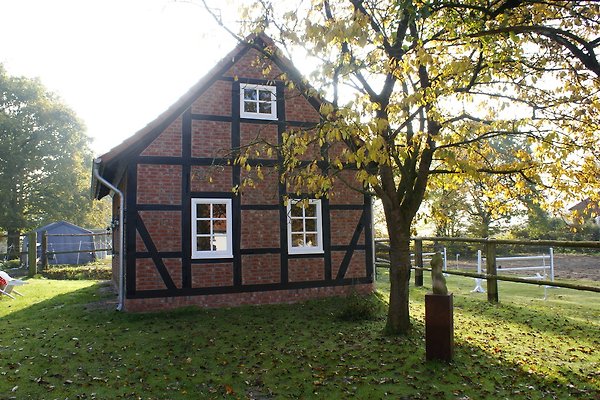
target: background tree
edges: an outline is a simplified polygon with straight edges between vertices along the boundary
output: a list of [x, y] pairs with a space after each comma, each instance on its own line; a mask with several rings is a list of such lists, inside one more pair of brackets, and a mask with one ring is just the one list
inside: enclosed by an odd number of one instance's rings
[[93, 206], [89, 196], [89, 167], [91, 160], [91, 153], [88, 146], [89, 140], [84, 133], [84, 127], [75, 114], [44, 88], [38, 80], [21, 77], [11, 77], [0, 64], [0, 228], [8, 233], [7, 245], [11, 252], [11, 258], [17, 257], [20, 250], [20, 234], [29, 229], [61, 219], [69, 220], [79, 224], [101, 222], [93, 221], [103, 214], [97, 212], [108, 207], [97, 204]]
[[[582, 241], [595, 241], [600, 240], [600, 227], [593, 220], [589, 219], [585, 221], [571, 215], [561, 216], [554, 216], [550, 215], [537, 204], [531, 203], [528, 209], [526, 222], [522, 225], [513, 227], [510, 231], [511, 236], [515, 238], [550, 240]], [[588, 252], [590, 249], [583, 249], [582, 252]], [[567, 251], [578, 251], [569, 248]]]
[[[410, 246], [411, 226], [422, 203], [431, 175], [461, 175], [466, 179], [478, 180], [487, 175], [510, 176], [515, 190], [525, 191], [532, 187], [554, 190], [554, 194], [545, 197], [548, 206], [562, 208], [572, 193], [582, 197], [597, 190], [598, 182], [588, 180], [592, 162], [599, 159], [600, 67], [595, 51], [600, 42], [600, 6], [594, 1], [545, 1], [497, 0], [493, 1], [347, 0], [298, 1], [296, 5], [260, 0], [243, 10], [244, 33], [266, 31], [294, 61], [293, 53], [315, 62], [315, 73], [310, 75], [312, 85], [320, 90], [321, 98], [328, 98], [320, 109], [324, 123], [311, 135], [304, 131], [288, 132], [282, 151], [286, 161], [285, 166], [300, 190], [325, 196], [340, 170], [351, 164], [356, 170], [357, 190], [367, 190], [382, 199], [390, 242], [390, 301], [386, 329], [393, 333], [406, 333], [410, 326], [409, 308]], [[298, 161], [298, 154], [311, 143], [321, 146], [323, 157], [307, 164]], [[492, 142], [503, 136], [513, 139], [503, 150], [514, 155], [507, 161]], [[265, 48], [263, 53], [277, 59], [275, 48]], [[315, 96], [309, 87], [304, 87], [307, 96]], [[330, 144], [344, 142], [342, 149]]]
[[432, 189], [427, 192], [425, 200], [428, 206], [428, 212], [422, 217], [433, 224], [434, 228], [434, 236], [443, 237], [459, 237], [465, 235], [468, 227], [467, 220], [466, 203], [468, 194], [465, 187], [460, 185], [455, 185], [451, 182], [440, 180], [434, 184]]

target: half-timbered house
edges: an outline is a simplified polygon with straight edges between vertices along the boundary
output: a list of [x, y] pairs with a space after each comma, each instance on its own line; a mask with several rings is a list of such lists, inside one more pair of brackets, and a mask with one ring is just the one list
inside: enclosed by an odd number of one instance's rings
[[[96, 199], [113, 194], [114, 247], [113, 276], [120, 295], [120, 307], [129, 311], [144, 311], [191, 305], [212, 307], [299, 301], [312, 298], [341, 295], [354, 291], [365, 293], [372, 290], [373, 262], [371, 198], [337, 180], [330, 197], [296, 201], [274, 168], [281, 161], [276, 152], [269, 156], [264, 152], [250, 163], [262, 166], [264, 178], [254, 180], [254, 187], [244, 186], [237, 192], [232, 190], [252, 174], [234, 162], [236, 152], [258, 139], [277, 144], [287, 129], [313, 126], [319, 122], [319, 99], [307, 95], [300, 77], [287, 59], [279, 56], [266, 57], [255, 46], [273, 46], [264, 35], [257, 35], [248, 43], [241, 43], [174, 105], [140, 131], [96, 160], [94, 166], [93, 190]], [[354, 172], [348, 169], [345, 181], [352, 181]]]

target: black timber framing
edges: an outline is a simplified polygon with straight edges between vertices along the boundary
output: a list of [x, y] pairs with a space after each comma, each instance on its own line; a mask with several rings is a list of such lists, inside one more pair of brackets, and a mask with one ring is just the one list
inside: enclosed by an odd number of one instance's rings
[[350, 278], [339, 280], [334, 283], [324, 285], [324, 280], [314, 281], [290, 282], [283, 284], [279, 283], [273, 284], [260, 284], [244, 285], [239, 287], [229, 286], [225, 286], [198, 288], [185, 288], [174, 291], [162, 290], [151, 290], [139, 291], [133, 296], [127, 297], [138, 299], [146, 298], [167, 297], [183, 296], [206, 295], [252, 292], [258, 292], [280, 290], [288, 290], [312, 288], [332, 286], [347, 286], [352, 285], [373, 283], [371, 278], [366, 277], [364, 278]]
[[372, 201], [372, 197], [366, 194], [364, 196], [364, 210], [365, 240], [365, 269], [366, 277], [372, 280], [374, 275], [374, 251], [373, 247], [374, 245], [373, 228]]
[[[137, 159], [139, 164], [148, 164], [161, 165], [165, 164], [174, 165], [182, 165], [184, 162], [183, 158], [170, 156], [139, 156]], [[205, 166], [224, 166], [233, 165], [235, 161], [235, 158], [198, 158], [192, 157], [188, 160], [190, 165]], [[249, 159], [246, 161], [250, 166], [275, 167], [278, 165], [278, 160], [272, 159]], [[301, 166], [305, 166], [311, 163], [311, 161], [302, 161], [298, 164]]]
[[[284, 290], [349, 285], [360, 283], [372, 283], [371, 261], [372, 255], [371, 202], [367, 195], [364, 204], [347, 205], [330, 204], [329, 200], [322, 198], [323, 236], [324, 254], [289, 254], [287, 240], [287, 207], [283, 205], [283, 199], [287, 194], [285, 184], [278, 182], [279, 204], [241, 204], [241, 197], [230, 192], [206, 192], [190, 191], [191, 166], [231, 165], [233, 185], [241, 184], [241, 167], [234, 163], [235, 154], [229, 158], [213, 158], [191, 157], [192, 120], [201, 120], [231, 123], [231, 141], [234, 152], [241, 146], [240, 123], [263, 124], [277, 124], [278, 142], [281, 143], [283, 133], [290, 127], [313, 128], [317, 123], [286, 120], [284, 92], [285, 82], [260, 79], [233, 79], [219, 74], [206, 84], [194, 99], [198, 97], [217, 80], [232, 81], [231, 101], [232, 105], [232, 116], [197, 114], [191, 112], [191, 102], [176, 115], [157, 128], [155, 135], [150, 135], [151, 139], [136, 144], [133, 160], [127, 169], [127, 199], [126, 222], [131, 229], [126, 229], [127, 285], [127, 299], [145, 298]], [[221, 259], [191, 259], [191, 202], [192, 198], [232, 198], [233, 257]], [[137, 182], [137, 164], [182, 165], [181, 205], [136, 204]], [[279, 210], [280, 248], [241, 248], [241, 210]], [[161, 252], [156, 249], [138, 211], [179, 211], [181, 215], [181, 252]], [[277, 121], [240, 118], [240, 82], [277, 86]], [[281, 279], [279, 283], [242, 285], [242, 260], [244, 255], [258, 255], [263, 254], [280, 254]], [[180, 115], [182, 116], [182, 148], [181, 157], [165, 156], [142, 156], [141, 152]], [[192, 288], [192, 265], [233, 263], [233, 286]], [[331, 227], [330, 210], [364, 210], [349, 244], [331, 243]], [[299, 282], [289, 282], [288, 259], [324, 259], [324, 280]], [[135, 290], [136, 259], [152, 259], [167, 288], [163, 290]], [[344, 277], [352, 256], [357, 251], [365, 251], [367, 276], [363, 278], [349, 279]], [[163, 262], [165, 258], [180, 258], [182, 267], [182, 288], [177, 288]], [[345, 255], [336, 277], [332, 277], [331, 251], [344, 251]], [[280, 153], [277, 159], [251, 159], [247, 162], [252, 166], [276, 167], [282, 160]], [[136, 231], [139, 232], [147, 251], [136, 252]], [[357, 243], [363, 228], [365, 232], [365, 245]], [[322, 169], [327, 167], [321, 163]]]
[[181, 139], [182, 147], [181, 152], [182, 156], [181, 187], [181, 238], [182, 256], [181, 260], [182, 268], [181, 274], [182, 278], [182, 288], [192, 288], [191, 255], [192, 251], [191, 226], [191, 165], [190, 161], [192, 157], [192, 129], [191, 108], [189, 107], [182, 116], [182, 126]]
[[181, 211], [183, 206], [179, 205], [157, 204], [156, 204], [137, 204], [136, 208], [137, 208], [138, 211]]
[[[208, 114], [191, 114], [192, 120], [204, 121], [219, 122], [232, 122], [233, 118], [231, 116], [227, 116]], [[308, 122], [300, 121], [291, 121], [287, 120], [286, 123], [288, 126], [301, 128], [305, 128], [309, 129], [314, 127], [318, 124]], [[266, 122], [264, 120], [260, 120], [248, 118], [240, 118], [240, 122], [244, 123], [255, 124], [263, 124]], [[267, 82], [262, 83], [267, 85]]]
[[[282, 286], [288, 284], [289, 278], [289, 272], [287, 230], [287, 208], [284, 204], [284, 198], [287, 193], [285, 184], [279, 178], [278, 183], [279, 213], [279, 220], [280, 246], [281, 250], [280, 255], [280, 282]], [[277, 86], [277, 113], [278, 119], [277, 132], [278, 144], [283, 144], [283, 135], [287, 129], [285, 119], [285, 99], [283, 95], [284, 87], [282, 83]], [[280, 151], [278, 151], [277, 158], [278, 165], [283, 165], [283, 156]]]
[[136, 258], [138, 259], [151, 258], [154, 256], [156, 256], [162, 259], [167, 258], [181, 258], [183, 254], [182, 252], [162, 252], [156, 251], [155, 253], [145, 252], [136, 252]]
[[[239, 195], [235, 195], [232, 201], [232, 227], [233, 267], [233, 285], [238, 288], [242, 286], [242, 263], [240, 251], [241, 245], [241, 200]], [[231, 126], [231, 146], [237, 157], [241, 145], [240, 108], [240, 82], [236, 81], [232, 83], [231, 100], [232, 119]], [[241, 183], [241, 167], [239, 163], [233, 163], [232, 172], [232, 182], [234, 187], [239, 187]]]
[[344, 279], [352, 257], [355, 252], [360, 236], [366, 224], [366, 213], [367, 212], [363, 211], [353, 234], [350, 245], [347, 249], [341, 264], [338, 270], [336, 278], [337, 281]]
[[163, 261], [163, 258], [158, 255], [157, 249], [151, 238], [149, 233], [140, 215], [138, 213], [137, 218], [137, 230], [140, 236], [164, 283], [168, 290], [172, 291], [176, 289], [176, 286], [171, 277], [168, 271], [166, 266]]

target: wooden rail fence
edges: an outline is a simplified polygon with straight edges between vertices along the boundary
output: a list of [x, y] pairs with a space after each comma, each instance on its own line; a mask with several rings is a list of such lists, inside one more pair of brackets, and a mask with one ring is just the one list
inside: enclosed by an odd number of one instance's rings
[[[38, 265], [40, 270], [44, 270], [48, 268], [48, 261], [52, 256], [62, 254], [96, 253], [108, 252], [112, 251], [112, 242], [110, 232], [75, 234], [49, 234], [43, 230], [41, 237], [41, 243], [37, 243], [37, 236], [36, 232], [31, 232], [22, 237], [27, 239], [27, 250], [18, 252], [21, 257], [26, 256], [26, 265], [28, 269], [28, 276], [34, 276], [38, 271]], [[90, 238], [93, 243], [96, 244], [96, 238], [104, 236], [106, 240], [99, 240], [102, 245], [99, 249], [94, 245], [94, 249], [85, 249], [54, 251], [50, 249], [48, 237], [62, 237], [70, 237], [81, 238], [85, 237]], [[8, 254], [3, 252], [0, 259], [5, 259]], [[31, 243], [35, 243], [32, 247]], [[40, 248], [39, 254], [38, 247]]]
[[[486, 262], [486, 273], [478, 273], [462, 271], [446, 270], [445, 274], [485, 279], [487, 283], [487, 298], [489, 302], [495, 303], [499, 302], [498, 289], [498, 281], [504, 281], [521, 283], [533, 285], [544, 285], [600, 293], [600, 287], [555, 281], [523, 278], [504, 275], [498, 275], [496, 245], [548, 246], [546, 247], [579, 248], [600, 249], [600, 242], [592, 241], [565, 241], [543, 240], [513, 240], [482, 238], [429, 237], [416, 237], [411, 239], [414, 243], [415, 265], [410, 267], [415, 271], [415, 286], [423, 286], [423, 271], [431, 271], [431, 268], [426, 268], [423, 264], [423, 242], [441, 243], [445, 242], [476, 243], [483, 245]], [[376, 268], [389, 268], [389, 260], [385, 260], [382, 256], [389, 248], [389, 239], [375, 239], [377, 259]]]

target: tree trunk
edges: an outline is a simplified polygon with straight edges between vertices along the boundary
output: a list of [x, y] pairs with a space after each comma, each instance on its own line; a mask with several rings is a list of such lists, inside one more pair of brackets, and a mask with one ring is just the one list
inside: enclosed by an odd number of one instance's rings
[[390, 241], [390, 248], [389, 252], [390, 260], [390, 297], [387, 321], [385, 329], [387, 334], [406, 334], [410, 328], [409, 297], [409, 283], [411, 270], [410, 253], [410, 223], [401, 223], [397, 220], [393, 221], [388, 220], [388, 230]]
[[9, 260], [16, 259], [20, 257], [20, 248], [21, 244], [20, 239], [20, 231], [18, 230], [9, 229], [7, 233], [8, 233], [7, 240], [7, 252], [8, 254], [7, 259]]

